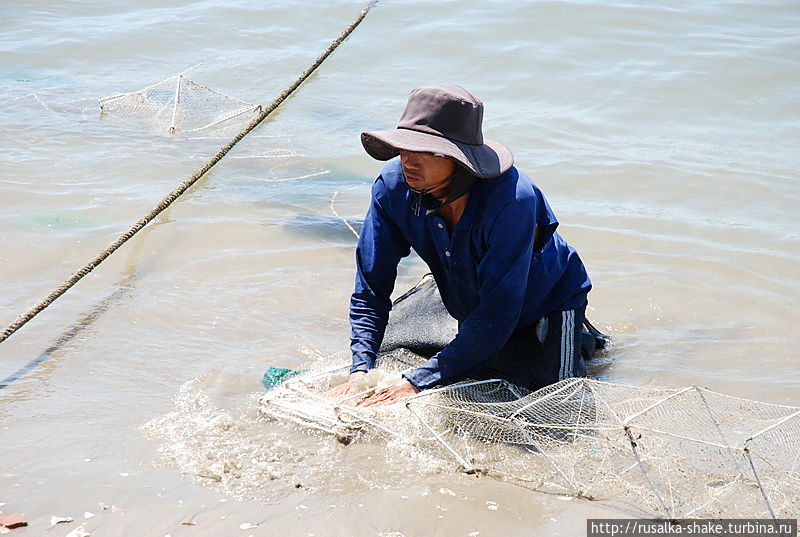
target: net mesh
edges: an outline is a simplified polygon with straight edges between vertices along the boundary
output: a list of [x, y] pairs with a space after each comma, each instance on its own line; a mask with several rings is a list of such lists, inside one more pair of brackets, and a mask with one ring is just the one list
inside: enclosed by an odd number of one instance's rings
[[155, 84], [134, 92], [100, 99], [100, 110], [103, 117], [120, 121], [142, 124], [166, 133], [187, 132], [201, 132], [207, 134], [221, 134], [241, 129], [261, 113], [262, 106], [234, 98], [209, 88], [182, 75], [176, 75]]
[[333, 399], [324, 392], [346, 379], [348, 363], [327, 364], [290, 380], [261, 398], [262, 415], [326, 431], [347, 443], [357, 439], [387, 438], [410, 446], [421, 455], [448, 458], [467, 472], [485, 473], [542, 492], [602, 501], [633, 514], [671, 518], [794, 517], [800, 510], [800, 408], [761, 403], [728, 396], [697, 387], [671, 389], [620, 385], [583, 378], [567, 379], [532, 393], [501, 380], [472, 381], [423, 392], [401, 404], [375, 408], [352, 405], [424, 358], [407, 351], [399, 350], [384, 354], [358, 394]]

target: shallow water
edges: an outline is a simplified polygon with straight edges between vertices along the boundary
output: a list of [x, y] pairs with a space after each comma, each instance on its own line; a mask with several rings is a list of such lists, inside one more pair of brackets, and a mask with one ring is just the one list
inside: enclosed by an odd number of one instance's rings
[[[447, 472], [431, 472], [414, 482], [330, 495], [298, 489], [267, 505], [207, 489], [160, 462], [158, 447], [139, 427], [173, 409], [181, 384], [210, 375], [229, 379], [207, 387], [213, 402], [246, 401], [267, 366], [296, 367], [311, 355], [344, 352], [348, 345], [347, 302], [353, 279], [353, 236], [330, 207], [356, 225], [366, 209], [370, 182], [380, 165], [362, 153], [359, 131], [393, 127], [411, 87], [434, 82], [460, 83], [486, 101], [485, 133], [514, 150], [517, 166], [541, 185], [561, 222], [560, 232], [579, 249], [594, 281], [590, 317], [615, 337], [614, 353], [596, 370], [601, 379], [644, 385], [699, 385], [734, 395], [783, 404], [800, 404], [800, 376], [796, 368], [800, 181], [800, 71], [797, 3], [777, 0], [753, 4], [717, 0], [688, 6], [685, 2], [381, 2], [316, 75], [184, 197], [62, 298], [0, 346], [0, 379], [41, 356], [43, 363], [0, 393], [0, 511], [27, 513], [32, 524], [19, 535], [36, 534], [55, 515], [99, 514], [85, 523], [89, 531], [110, 535], [220, 534], [361, 535], [400, 532], [404, 535], [583, 534], [587, 515], [614, 516], [596, 506], [529, 493], [503, 483]], [[269, 103], [352, 20], [363, 4], [346, 0], [321, 4], [189, 1], [176, 3], [4, 2], [0, 68], [0, 318], [9, 323], [128, 227], [226, 141], [223, 137], [169, 136], [99, 119], [97, 98], [143, 87], [199, 64], [187, 76], [246, 101]], [[425, 271], [419, 259], [402, 265], [397, 288], [406, 289]], [[374, 474], [386, 464], [378, 452], [363, 467]], [[99, 502], [127, 509], [125, 513], [98, 510]], [[245, 534], [238, 524], [264, 522]]]

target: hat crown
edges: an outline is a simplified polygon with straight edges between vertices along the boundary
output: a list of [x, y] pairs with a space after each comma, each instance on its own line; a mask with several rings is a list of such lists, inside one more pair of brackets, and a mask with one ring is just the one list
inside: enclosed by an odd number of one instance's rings
[[483, 103], [468, 91], [458, 86], [450, 84], [441, 84], [422, 87], [412, 90], [397, 129], [407, 129], [434, 135], [465, 144], [480, 146], [484, 143], [482, 131]]

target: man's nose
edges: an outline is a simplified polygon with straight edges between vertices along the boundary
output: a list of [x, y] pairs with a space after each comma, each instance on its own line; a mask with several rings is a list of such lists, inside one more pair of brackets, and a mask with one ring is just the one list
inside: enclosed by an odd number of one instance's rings
[[418, 155], [412, 152], [406, 151], [400, 151], [401, 161], [405, 164], [415, 166], [419, 164], [419, 160]]

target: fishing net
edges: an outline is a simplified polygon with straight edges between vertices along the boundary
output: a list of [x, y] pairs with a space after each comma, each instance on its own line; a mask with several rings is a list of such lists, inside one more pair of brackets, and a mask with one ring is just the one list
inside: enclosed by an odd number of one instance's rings
[[381, 438], [403, 442], [426, 454], [449, 457], [465, 471], [489, 474], [539, 491], [607, 502], [640, 515], [679, 518], [791, 517], [800, 511], [800, 408], [761, 403], [727, 396], [698, 387], [679, 389], [646, 388], [608, 383], [584, 378], [568, 379], [524, 396], [524, 390], [502, 380], [470, 381], [422, 393], [401, 404], [375, 408], [355, 407], [354, 403], [398, 376], [411, 354], [385, 355], [376, 369], [363, 381], [361, 393], [335, 399], [324, 393], [345, 380], [349, 366], [303, 373], [264, 395], [261, 401], [261, 414], [330, 433], [344, 443]]
[[[363, 380], [358, 394], [333, 398], [326, 391], [347, 379], [349, 365], [346, 360], [319, 362], [265, 394], [259, 403], [263, 416], [327, 432], [343, 441], [386, 439], [404, 444], [421, 455], [447, 458], [467, 472], [488, 474], [542, 492], [600, 501], [634, 515], [670, 518], [724, 518], [759, 517], [793, 518], [800, 510], [800, 408], [768, 404], [728, 396], [698, 387], [672, 389], [621, 385], [584, 378], [567, 379], [532, 393], [502, 380], [469, 381], [424, 392], [389, 407], [357, 407], [353, 404], [425, 359], [425, 355], [400, 347], [383, 351], [375, 368]], [[407, 321], [407, 315], [425, 308], [437, 310], [428, 282], [424, 292], [413, 292], [394, 308], [388, 338], [396, 342], [420, 320]]]
[[418, 397], [408, 403], [409, 412], [435, 432], [438, 442], [464, 467], [488, 471], [544, 492], [562, 493], [590, 499], [613, 500], [647, 513], [670, 518], [790, 517], [800, 511], [800, 471], [798, 455], [800, 436], [800, 409], [754, 402], [727, 396], [693, 386], [678, 390], [619, 385], [587, 379], [568, 379], [518, 399], [512, 387], [500, 381], [446, 388], [432, 397]]
[[221, 93], [179, 74], [155, 84], [134, 92], [100, 99], [101, 116], [110, 119], [147, 125], [160, 131], [172, 134], [180, 131], [189, 133], [196, 132], [219, 134], [241, 129], [261, 113], [262, 107]]

